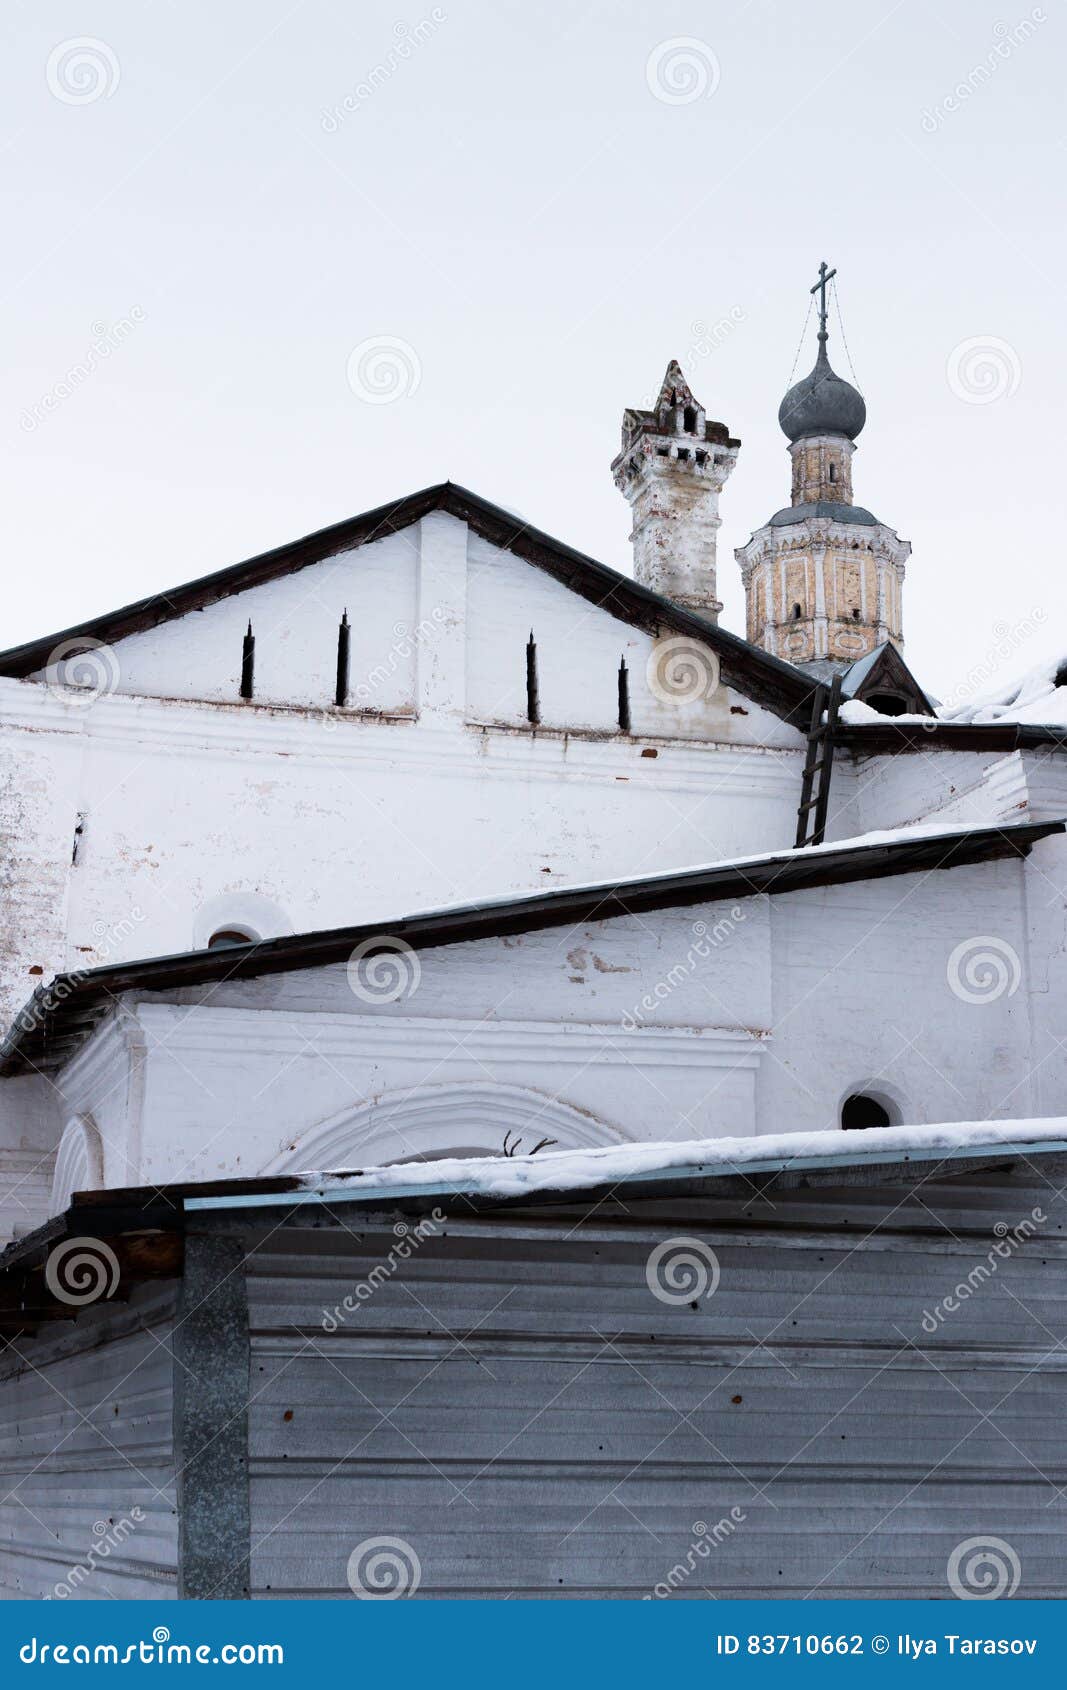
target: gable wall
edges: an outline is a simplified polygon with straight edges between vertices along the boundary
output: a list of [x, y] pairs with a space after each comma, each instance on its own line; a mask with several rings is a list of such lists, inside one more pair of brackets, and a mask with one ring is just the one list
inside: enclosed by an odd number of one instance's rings
[[125, 694], [234, 702], [239, 698], [243, 637], [250, 620], [255, 637], [255, 696], [263, 702], [328, 708], [334, 701], [338, 626], [345, 608], [349, 616], [353, 692], [358, 685], [372, 685], [376, 709], [414, 708], [414, 662], [394, 650], [414, 625], [418, 546], [417, 529], [386, 536], [371, 545], [349, 551], [116, 642], [113, 651], [117, 673], [114, 690]]
[[[452, 902], [708, 861], [790, 842], [803, 741], [776, 718], [721, 688], [706, 705], [658, 704], [644, 678], [652, 640], [582, 601], [544, 573], [469, 536], [464, 523], [436, 512], [408, 530], [121, 642], [95, 664], [106, 685], [98, 697], [38, 680], [0, 680], [0, 1019], [5, 1025], [39, 982], [63, 971], [203, 945], [212, 925], [247, 918], [259, 936], [349, 923]], [[536, 612], [546, 726], [534, 734], [525, 722], [525, 641]], [[352, 626], [351, 710], [332, 710], [337, 622], [346, 605]], [[236, 701], [242, 633], [250, 615], [256, 631], [256, 703]], [[616, 669], [622, 649], [632, 658], [633, 734], [618, 732]], [[513, 693], [496, 691], [506, 668]]]

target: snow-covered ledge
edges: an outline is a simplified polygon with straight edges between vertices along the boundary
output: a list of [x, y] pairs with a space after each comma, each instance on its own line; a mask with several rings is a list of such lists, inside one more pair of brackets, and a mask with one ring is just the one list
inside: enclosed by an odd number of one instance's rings
[[[1015, 1120], [955, 1122], [868, 1129], [862, 1132], [826, 1131], [690, 1141], [631, 1144], [509, 1158], [453, 1158], [349, 1171], [310, 1171], [299, 1176], [299, 1184], [308, 1201], [338, 1195], [385, 1200], [407, 1196], [453, 1193], [503, 1198], [550, 1191], [569, 1191], [669, 1177], [681, 1179], [837, 1167], [858, 1167], [909, 1162], [938, 1163], [995, 1154], [1009, 1147], [1019, 1154], [1067, 1152], [1067, 1116]], [[300, 1202], [300, 1194], [290, 1190], [276, 1195], [257, 1193], [185, 1200], [188, 1209]]]

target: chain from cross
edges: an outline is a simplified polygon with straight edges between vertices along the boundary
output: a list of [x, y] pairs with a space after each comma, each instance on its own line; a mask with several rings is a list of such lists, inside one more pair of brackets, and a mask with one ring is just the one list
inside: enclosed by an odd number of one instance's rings
[[827, 319], [826, 291], [827, 285], [836, 275], [836, 268], [828, 271], [826, 261], [821, 261], [819, 269], [819, 279], [809, 291], [813, 295], [817, 293], [820, 295], [819, 308], [819, 316], [820, 320], [819, 335], [820, 340], [825, 341], [827, 337], [826, 323]]

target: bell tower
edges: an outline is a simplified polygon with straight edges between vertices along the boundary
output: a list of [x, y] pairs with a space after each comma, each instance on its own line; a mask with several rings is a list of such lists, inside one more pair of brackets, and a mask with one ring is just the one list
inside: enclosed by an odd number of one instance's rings
[[740, 444], [722, 423], [708, 419], [704, 408], [695, 398], [676, 360], [669, 364], [653, 410], [628, 409], [624, 412], [621, 449], [611, 466], [615, 484], [632, 507], [634, 572], [636, 580], [678, 603], [717, 622], [722, 606], [716, 592], [716, 558], [719, 494], [735, 464]]
[[836, 273], [823, 263], [811, 293], [818, 295], [818, 353], [813, 371], [788, 390], [779, 408], [779, 423], [788, 440], [792, 467], [791, 505], [777, 512], [736, 553], [746, 592], [747, 639], [776, 655], [800, 664], [824, 661], [841, 668], [886, 643], [902, 647], [902, 587], [910, 545], [868, 510], [853, 503], [852, 460], [867, 415], [863, 397], [853, 385], [837, 376], [827, 358], [827, 288]]

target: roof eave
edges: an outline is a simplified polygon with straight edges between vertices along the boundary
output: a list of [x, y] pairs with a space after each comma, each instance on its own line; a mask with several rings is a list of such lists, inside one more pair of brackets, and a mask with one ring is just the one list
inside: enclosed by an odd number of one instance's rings
[[456, 516], [484, 538], [548, 572], [591, 603], [653, 634], [663, 626], [690, 635], [711, 647], [719, 657], [724, 680], [802, 731], [806, 729], [813, 683], [796, 668], [518, 518], [456, 483], [436, 484], [226, 568], [0, 653], [0, 675], [24, 679], [47, 667], [56, 646], [80, 639], [113, 643], [345, 551], [399, 532], [437, 510]]
[[197, 950], [63, 975], [36, 990], [0, 1046], [0, 1077], [53, 1072], [63, 1065], [124, 992], [173, 990], [331, 965], [346, 959], [356, 945], [379, 939], [419, 950], [671, 908], [806, 890], [816, 887], [1028, 855], [1037, 840], [1066, 830], [1062, 820], [952, 830], [879, 842], [792, 852], [593, 887], [564, 888], [519, 898], [446, 908], [382, 922], [294, 935], [218, 950]]

